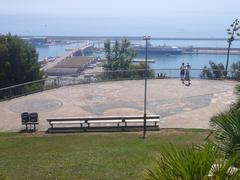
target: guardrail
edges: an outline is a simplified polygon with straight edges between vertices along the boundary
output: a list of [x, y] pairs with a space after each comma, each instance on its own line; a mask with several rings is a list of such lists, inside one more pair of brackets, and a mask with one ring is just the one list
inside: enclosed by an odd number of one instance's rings
[[[132, 70], [112, 71], [85, 73], [74, 74], [67, 76], [61, 76], [48, 78], [16, 85], [0, 89], [0, 101], [6, 100], [14, 98], [21, 96], [43, 91], [64, 86], [76, 85], [81, 84], [101, 82], [109, 81], [128, 80], [140, 80], [145, 78], [145, 72], [144, 68], [139, 70]], [[240, 71], [228, 71], [226, 74], [226, 71], [215, 69], [192, 69], [190, 74], [191, 78], [209, 79], [220, 80], [218, 79], [240, 80]], [[180, 73], [179, 69], [149, 69], [147, 73], [147, 78], [150, 79], [178, 78], [180, 78]]]

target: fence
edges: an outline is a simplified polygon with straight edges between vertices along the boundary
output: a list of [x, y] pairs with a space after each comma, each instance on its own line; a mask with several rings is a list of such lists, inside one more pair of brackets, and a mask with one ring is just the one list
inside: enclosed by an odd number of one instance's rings
[[[29, 94], [43, 91], [64, 86], [76, 85], [90, 83], [103, 82], [107, 81], [130, 80], [139, 80], [144, 79], [145, 75], [145, 70], [142, 69], [138, 70], [133, 70], [111, 71], [88, 73], [74, 74], [70, 76], [61, 76], [48, 78], [30, 82], [12, 86], [0, 89], [0, 101], [6, 100], [25, 95]], [[218, 80], [221, 79], [240, 80], [240, 71], [228, 71], [226, 74], [226, 71], [214, 69], [191, 69], [191, 78], [212, 79]], [[179, 69], [151, 69], [147, 71], [147, 78], [150, 79], [179, 78], [180, 76]]]

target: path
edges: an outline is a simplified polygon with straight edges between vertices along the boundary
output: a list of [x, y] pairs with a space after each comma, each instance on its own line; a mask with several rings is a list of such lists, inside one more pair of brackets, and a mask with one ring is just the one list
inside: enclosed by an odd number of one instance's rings
[[[33, 112], [35, 111], [39, 113], [40, 123], [38, 129], [45, 131], [49, 126], [45, 119], [51, 117], [88, 116], [129, 115], [143, 115], [144, 80], [138, 81], [124, 81], [108, 82], [70, 86], [38, 93], [18, 98], [0, 103], [1, 114], [0, 121], [0, 131], [19, 131], [22, 127], [20, 119], [20, 113], [26, 111]], [[226, 109], [236, 98], [232, 91], [237, 82], [228, 81], [193, 80], [193, 85], [189, 87], [182, 85], [179, 80], [173, 79], [148, 80], [147, 114], [159, 114], [161, 117], [160, 127], [167, 128], [209, 128], [209, 120], [213, 115]]]

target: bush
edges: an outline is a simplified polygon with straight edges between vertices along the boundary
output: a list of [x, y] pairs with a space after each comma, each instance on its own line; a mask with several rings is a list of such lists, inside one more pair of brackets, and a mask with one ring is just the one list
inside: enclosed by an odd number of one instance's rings
[[224, 65], [222, 63], [216, 64], [215, 62], [211, 61], [209, 61], [209, 66], [211, 67], [204, 66], [204, 67], [200, 75], [200, 78], [205, 79], [219, 79], [225, 76], [226, 74], [226, 72], [224, 70]]
[[231, 71], [232, 69], [231, 75], [232, 79], [238, 80], [239, 82], [240, 78], [240, 62], [235, 62], [237, 63], [233, 63], [231, 66]]

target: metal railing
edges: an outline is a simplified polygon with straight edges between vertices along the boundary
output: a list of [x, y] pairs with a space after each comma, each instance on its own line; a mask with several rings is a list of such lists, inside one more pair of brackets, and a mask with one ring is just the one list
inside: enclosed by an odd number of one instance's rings
[[[65, 86], [77, 85], [81, 84], [101, 82], [111, 81], [130, 80], [139, 80], [144, 79], [144, 69], [137, 70], [132, 70], [110, 71], [99, 72], [87, 73], [82, 73], [65, 76], [52, 77], [35, 81], [29, 82], [0, 89], [0, 101], [6, 100], [30, 94], [60, 87]], [[212, 69], [191, 69], [190, 74], [191, 78], [205, 79], [218, 80], [228, 79], [229, 80], [240, 80], [240, 71], [228, 71], [227, 74], [225, 70]], [[147, 75], [149, 79], [163, 79], [176, 78], [180, 78], [180, 69], [149, 69]]]

